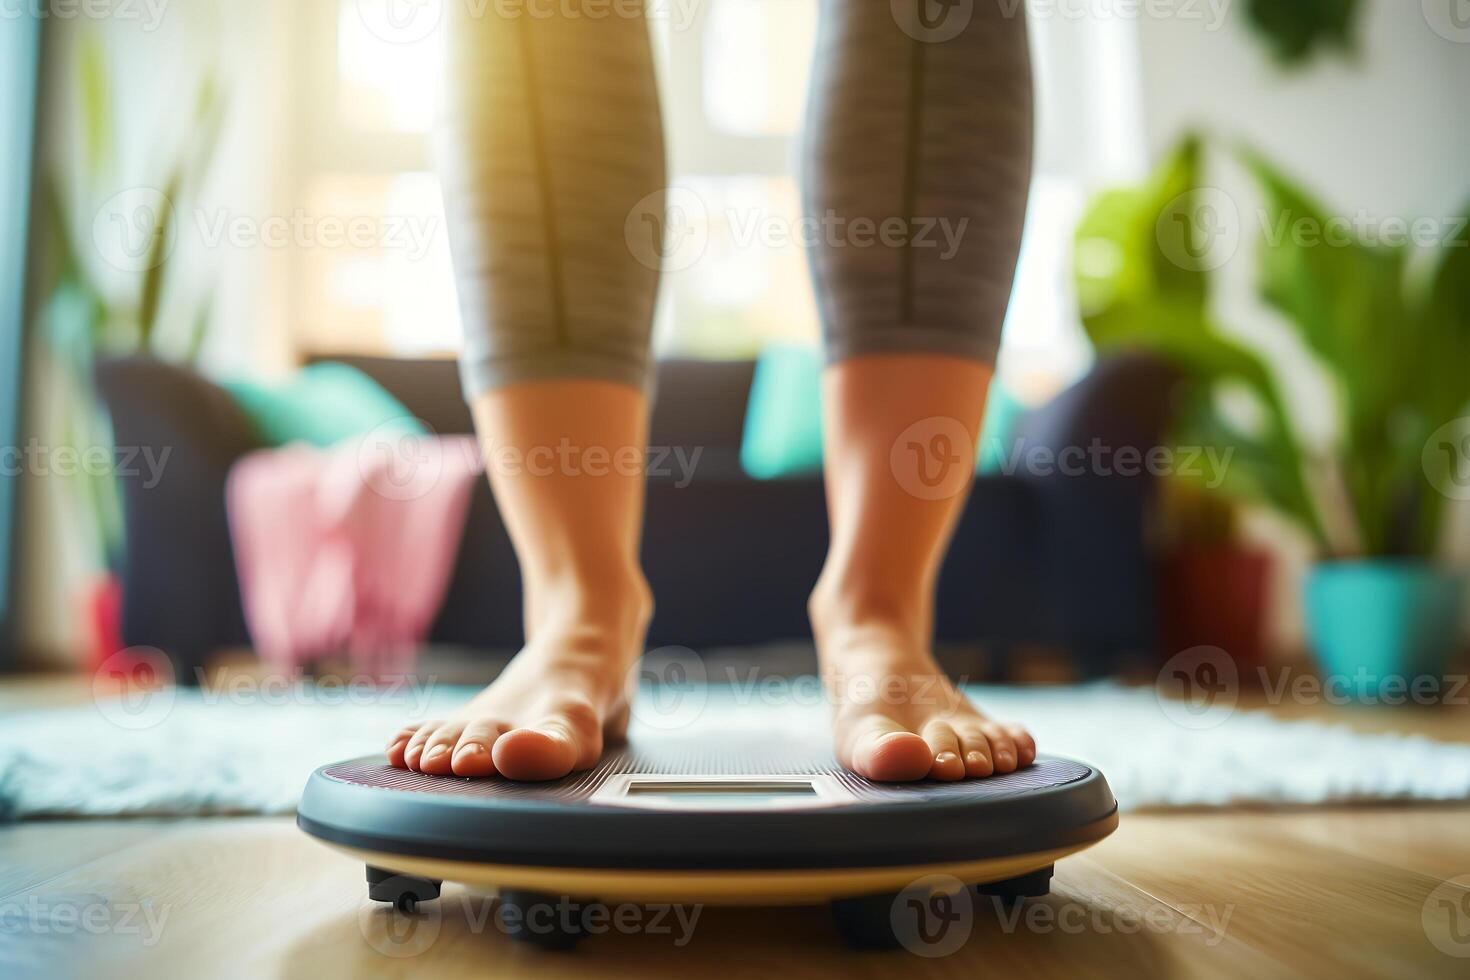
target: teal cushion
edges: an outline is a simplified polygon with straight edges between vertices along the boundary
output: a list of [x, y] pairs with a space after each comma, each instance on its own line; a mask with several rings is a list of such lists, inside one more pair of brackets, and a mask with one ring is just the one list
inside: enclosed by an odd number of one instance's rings
[[226, 382], [223, 386], [233, 396], [249, 420], [262, 444], [273, 447], [300, 442], [323, 448], [382, 427], [408, 435], [427, 435], [427, 429], [405, 406], [368, 375], [348, 365], [329, 361], [308, 366], [283, 384], [266, 384], [245, 380]]
[[[763, 349], [757, 361], [748, 404], [741, 449], [741, 465], [748, 475], [757, 479], [773, 479], [814, 474], [822, 467], [821, 382], [822, 358], [813, 348], [777, 345]], [[1000, 470], [1014, 443], [1016, 427], [1026, 412], [1025, 407], [996, 382], [991, 389], [977, 457], [977, 472], [990, 473]]]
[[779, 345], [764, 348], [757, 361], [748, 403], [741, 449], [741, 464], [746, 473], [755, 479], [773, 479], [819, 472], [822, 465], [821, 394], [821, 357], [810, 348]]
[[1027, 412], [1027, 407], [1013, 396], [999, 381], [991, 383], [977, 454], [977, 472], [983, 475], [993, 474], [1002, 471], [1015, 446], [1017, 429]]

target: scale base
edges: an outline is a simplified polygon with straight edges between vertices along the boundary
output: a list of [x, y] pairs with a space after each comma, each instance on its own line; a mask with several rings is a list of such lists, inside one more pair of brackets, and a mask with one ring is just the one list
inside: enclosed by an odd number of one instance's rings
[[[501, 888], [496, 913], [501, 930], [512, 939], [549, 951], [572, 951], [588, 933], [580, 921], [560, 914], [568, 899], [544, 892], [518, 888]], [[904, 898], [904, 892], [883, 892], [831, 899], [829, 903], [837, 933], [848, 947], [859, 950], [893, 950], [905, 944], [896, 928], [895, 909]], [[401, 874], [368, 864], [369, 899], [392, 906], [395, 914], [418, 915], [420, 904], [440, 898], [442, 881]], [[1055, 865], [1050, 864], [1013, 878], [968, 885], [976, 896], [991, 896], [1014, 902], [1048, 895]], [[577, 906], [596, 904], [594, 899], [576, 901]]]

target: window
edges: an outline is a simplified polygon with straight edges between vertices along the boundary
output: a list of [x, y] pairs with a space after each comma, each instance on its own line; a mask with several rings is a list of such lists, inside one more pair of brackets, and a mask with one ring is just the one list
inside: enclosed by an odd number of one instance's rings
[[[714, 357], [748, 357], [773, 340], [814, 342], [819, 330], [802, 248], [778, 231], [793, 228], [801, 213], [794, 164], [817, 21], [817, 0], [710, 0], [697, 5], [665, 4], [651, 22], [663, 91], [672, 183], [697, 193], [709, 226], [708, 245], [699, 262], [666, 273], [654, 341], [659, 351]], [[430, 140], [441, 101], [443, 39], [437, 29], [421, 37], [383, 36], [397, 0], [341, 0], [295, 5], [304, 26], [299, 62], [305, 81], [297, 133], [295, 197], [308, 213], [381, 218], [378, 239], [310, 253], [295, 267], [292, 293], [298, 346], [311, 350], [362, 350], [416, 355], [457, 350], [460, 333], [438, 184], [430, 169]], [[1085, 370], [1090, 355], [1077, 323], [1067, 272], [1071, 233], [1091, 188], [1099, 182], [1135, 176], [1143, 166], [1132, 24], [1120, 19], [1057, 18], [1039, 4], [1031, 20], [1038, 88], [1038, 171], [1001, 366], [1019, 390], [1053, 388]]]

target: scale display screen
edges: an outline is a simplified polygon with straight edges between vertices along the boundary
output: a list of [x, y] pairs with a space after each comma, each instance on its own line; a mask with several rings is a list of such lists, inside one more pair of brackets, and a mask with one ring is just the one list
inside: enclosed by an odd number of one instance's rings
[[665, 810], [780, 809], [823, 807], [853, 802], [853, 797], [829, 775], [752, 776], [691, 774], [634, 774], [613, 775], [590, 797], [590, 802], [615, 806], [631, 806]]
[[668, 781], [640, 780], [634, 779], [628, 783], [626, 794], [631, 797], [654, 798], [685, 806], [707, 804], [757, 806], [776, 801], [790, 801], [793, 797], [814, 799], [817, 795], [816, 788], [808, 781], [713, 780]]
[[648, 794], [667, 795], [709, 794], [723, 796], [816, 795], [816, 788], [808, 781], [790, 781], [784, 782], [751, 780], [705, 781], [667, 781], [633, 780], [628, 784], [627, 793], [631, 795]]

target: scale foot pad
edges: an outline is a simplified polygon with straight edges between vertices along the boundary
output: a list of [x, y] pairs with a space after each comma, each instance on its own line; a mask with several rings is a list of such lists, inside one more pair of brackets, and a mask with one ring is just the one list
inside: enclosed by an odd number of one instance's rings
[[[887, 950], [910, 946], [914, 942], [931, 943], [932, 926], [942, 926], [945, 919], [956, 915], [953, 902], [936, 895], [910, 896], [900, 892], [834, 900], [831, 905], [834, 922], [842, 941], [851, 948], [862, 950]], [[1048, 895], [1055, 866], [1048, 866], [1014, 878], [971, 886], [976, 896], [991, 896], [1011, 902]]]
[[512, 939], [546, 950], [557, 951], [570, 951], [588, 934], [581, 917], [587, 904], [536, 891], [502, 888], [499, 892], [499, 903], [496, 912], [501, 930]]
[[390, 904], [401, 913], [414, 914], [421, 903], [435, 900], [440, 897], [441, 881], [399, 874], [369, 865], [366, 870], [366, 879], [368, 883], [370, 900]]

